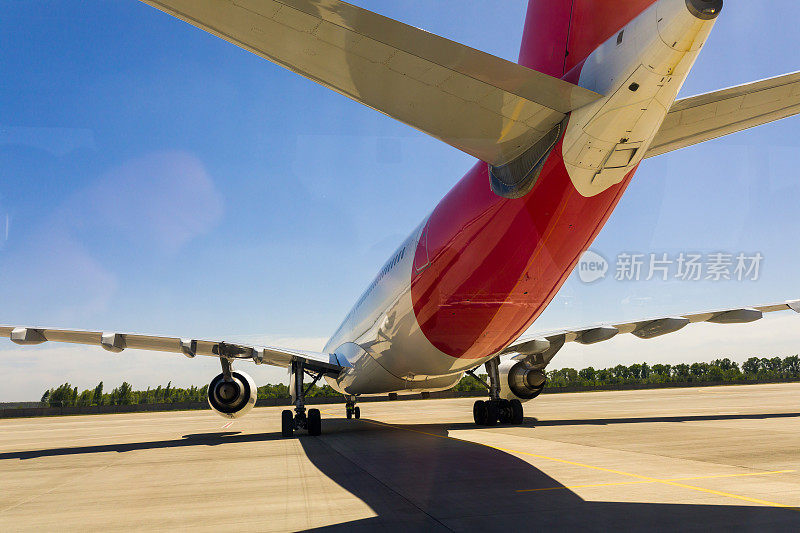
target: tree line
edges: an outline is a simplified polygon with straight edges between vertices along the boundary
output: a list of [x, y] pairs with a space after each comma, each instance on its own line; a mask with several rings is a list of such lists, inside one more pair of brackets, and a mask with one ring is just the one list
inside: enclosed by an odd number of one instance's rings
[[[95, 388], [80, 391], [69, 383], [65, 383], [57, 387], [46, 390], [40, 400], [40, 405], [53, 407], [153, 404], [192, 402], [204, 402], [207, 398], [208, 385], [201, 387], [194, 386], [187, 388], [173, 387], [170, 381], [166, 386], [149, 387], [145, 390], [136, 390], [126, 381], [109, 392], [104, 392], [104, 384], [102, 380]], [[278, 398], [289, 398], [289, 387], [284, 384], [258, 386], [257, 399]], [[339, 396], [340, 394], [327, 385], [321, 387], [314, 385], [308, 393], [307, 397], [326, 396]]]
[[765, 358], [751, 357], [740, 365], [728, 358], [717, 359], [707, 363], [703, 362], [688, 364], [634, 364], [630, 366], [618, 365], [612, 368], [596, 369], [590, 367], [579, 370], [567, 368], [552, 371], [547, 373], [549, 387], [598, 386], [624, 384], [643, 384], [709, 382], [733, 383], [747, 381], [770, 380], [780, 380], [791, 381], [800, 380], [800, 355], [784, 357]]
[[[748, 381], [769, 380], [791, 381], [800, 380], [800, 355], [784, 357], [762, 358], [752, 357], [740, 365], [728, 358], [690, 364], [652, 364], [644, 363], [627, 366], [621, 364], [611, 368], [597, 369], [590, 367], [582, 369], [564, 368], [547, 372], [547, 387], [558, 388], [578, 386], [601, 387], [610, 385], [627, 384], [714, 382], [731, 383]], [[104, 385], [101, 381], [95, 388], [80, 391], [68, 382], [45, 391], [41, 399], [41, 405], [53, 407], [174, 403], [206, 401], [208, 386], [183, 388], [173, 387], [170, 381], [166, 386], [136, 391], [126, 381], [109, 392], [104, 392]], [[257, 399], [278, 398], [289, 398], [289, 390], [286, 384], [268, 384], [258, 388]], [[485, 386], [469, 376], [465, 376], [452, 390], [459, 391], [485, 391]], [[306, 396], [312, 397], [341, 395], [328, 385], [318, 386], [314, 385]], [[487, 375], [481, 375], [482, 380], [487, 381]]]

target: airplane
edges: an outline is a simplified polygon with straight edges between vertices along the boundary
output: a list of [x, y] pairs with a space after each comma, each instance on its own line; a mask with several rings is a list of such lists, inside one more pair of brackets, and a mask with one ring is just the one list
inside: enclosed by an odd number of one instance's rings
[[[247, 373], [233, 369], [233, 363], [244, 360], [288, 368], [293, 408], [282, 411], [282, 435], [289, 438], [298, 430], [321, 434], [320, 410], [306, 409], [307, 377], [313, 385], [322, 379], [346, 397], [346, 418], [360, 418], [359, 395], [447, 390], [468, 373], [486, 385], [489, 400], [476, 400], [472, 412], [476, 425], [517, 424], [523, 422], [523, 403], [536, 398], [546, 385], [546, 368], [565, 343], [596, 344], [627, 332], [645, 340], [672, 333], [694, 323], [736, 324], [757, 321], [766, 313], [790, 310], [800, 313], [800, 300], [524, 335], [550, 303], [609, 218], [643, 160], [800, 113], [800, 71], [677, 101], [677, 96], [722, 11], [724, 0], [529, 0], [518, 64], [513, 63], [338, 0], [142, 0], [147, 4], [430, 135], [479, 160], [399, 246], [361, 296], [321, 352], [186, 338], [20, 326], [0, 326], [0, 335], [22, 346], [51, 341], [95, 345], [114, 353], [134, 349], [219, 357], [222, 372], [209, 383], [208, 402], [215, 412], [230, 419], [246, 415], [256, 403], [256, 383]], [[484, 365], [488, 383], [473, 372]]]

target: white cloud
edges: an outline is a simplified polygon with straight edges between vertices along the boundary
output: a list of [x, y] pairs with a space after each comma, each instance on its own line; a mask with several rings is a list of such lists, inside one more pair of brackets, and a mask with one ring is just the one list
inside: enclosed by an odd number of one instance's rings
[[87, 191], [74, 197], [64, 210], [70, 212], [86, 212], [85, 222], [99, 228], [109, 228], [139, 244], [150, 246], [155, 244], [164, 249], [176, 251], [193, 238], [210, 230], [221, 218], [223, 210], [222, 198], [201, 162], [196, 157], [184, 152], [157, 152], [127, 162], [107, 172]]
[[[220, 221], [223, 211], [222, 197], [200, 161], [192, 155], [182, 152], [156, 152], [129, 161], [110, 170], [89, 186], [66, 197], [57, 208], [43, 214], [34, 228], [26, 228], [26, 237], [5, 252], [0, 265], [0, 291], [8, 302], [13, 302], [13, 317], [6, 308], [3, 321], [16, 321], [32, 315], [36, 321], [45, 319], [54, 323], [82, 323], [85, 318], [105, 311], [113, 300], [119, 285], [114, 263], [134, 255], [153, 255], [153, 251], [175, 255], [192, 239], [207, 232]], [[106, 235], [106, 241], [97, 239], [97, 235]]]

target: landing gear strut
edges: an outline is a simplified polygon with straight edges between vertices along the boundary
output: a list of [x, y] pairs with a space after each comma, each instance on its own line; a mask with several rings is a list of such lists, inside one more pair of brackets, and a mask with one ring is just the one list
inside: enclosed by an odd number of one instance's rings
[[360, 419], [360, 407], [355, 405], [356, 401], [356, 396], [348, 396], [346, 403], [346, 415], [347, 419], [355, 418], [356, 419]]
[[500, 398], [499, 358], [494, 358], [485, 364], [489, 379], [488, 384], [478, 377], [472, 370], [468, 374], [486, 386], [489, 392], [490, 400], [479, 400], [474, 403], [473, 410], [474, 421], [478, 425], [493, 426], [499, 424], [521, 424], [523, 420], [523, 408], [521, 402], [516, 398], [509, 400]]
[[[294, 431], [300, 429], [306, 429], [310, 435], [317, 436], [321, 434], [321, 417], [319, 409], [311, 409], [306, 412], [305, 405], [305, 396], [323, 375], [321, 372], [315, 375], [306, 370], [302, 361], [293, 361], [291, 368], [291, 377], [290, 390], [295, 407], [293, 412], [285, 409], [282, 413], [282, 436], [291, 437]], [[306, 373], [314, 379], [311, 384], [304, 388], [304, 377]]]

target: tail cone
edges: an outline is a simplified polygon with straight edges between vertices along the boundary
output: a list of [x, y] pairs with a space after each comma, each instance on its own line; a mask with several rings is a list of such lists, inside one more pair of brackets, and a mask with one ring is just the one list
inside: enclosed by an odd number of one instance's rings
[[686, 0], [686, 4], [692, 15], [702, 20], [714, 20], [719, 14], [723, 7], [723, 0]]

